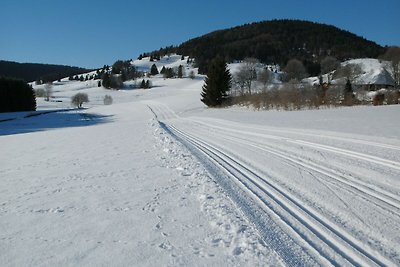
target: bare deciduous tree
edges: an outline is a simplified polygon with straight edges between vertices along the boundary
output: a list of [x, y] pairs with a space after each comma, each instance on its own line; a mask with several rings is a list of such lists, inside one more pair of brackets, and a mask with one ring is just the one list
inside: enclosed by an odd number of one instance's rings
[[321, 73], [324, 74], [331, 72], [339, 67], [340, 63], [339, 62], [336, 58], [331, 56], [326, 56], [321, 62]]
[[247, 87], [249, 95], [251, 95], [252, 84], [255, 79], [256, 81], [257, 75], [257, 71], [256, 73], [257, 65], [258, 63], [259, 65], [259, 60], [252, 58], [246, 58], [243, 62], [243, 64], [239, 67], [239, 71], [234, 75], [234, 82], [238, 85], [241, 90], [242, 96], [244, 93], [244, 88], [246, 88]]
[[89, 99], [87, 94], [85, 93], [78, 93], [71, 97], [71, 103], [75, 106], [79, 108], [82, 108], [82, 104], [85, 103], [89, 102]]
[[396, 89], [400, 89], [400, 47], [398, 46], [394, 46], [389, 48], [388, 49], [384, 55], [383, 54], [383, 59], [391, 62], [391, 65], [393, 70], [393, 74], [395, 82], [395, 87]]
[[111, 105], [113, 102], [113, 98], [109, 95], [105, 95], [103, 101], [105, 106], [106, 105]]
[[267, 89], [266, 88], [266, 85], [272, 80], [273, 74], [270, 70], [266, 69], [261, 70], [258, 75], [258, 79], [263, 85], [263, 90]]
[[335, 79], [340, 78], [345, 78], [351, 82], [352, 83], [354, 83], [355, 78], [359, 75], [361, 74], [362, 70], [360, 66], [356, 64], [345, 64], [347, 65], [343, 65], [339, 66], [337, 70], [335, 71], [334, 76]]
[[44, 87], [44, 93], [45, 101], [49, 101], [51, 96], [52, 96], [53, 92], [53, 88], [52, 90], [53, 86], [52, 83], [46, 83]]
[[300, 81], [301, 80], [306, 77], [307, 77], [307, 73], [306, 69], [301, 61], [296, 59], [292, 59], [290, 60], [289, 60], [285, 68], [284, 67], [284, 71], [286, 74], [284, 78], [284, 81], [288, 82], [289, 81], [295, 79]]

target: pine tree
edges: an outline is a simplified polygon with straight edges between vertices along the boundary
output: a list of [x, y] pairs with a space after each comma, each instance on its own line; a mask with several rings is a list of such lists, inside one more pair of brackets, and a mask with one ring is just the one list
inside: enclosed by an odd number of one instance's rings
[[150, 73], [152, 74], [150, 75], [155, 75], [159, 74], [157, 67], [154, 63], [151, 67]]
[[111, 79], [110, 75], [106, 72], [102, 75], [102, 83], [103, 87], [107, 88], [111, 88]]
[[166, 70], [165, 66], [163, 66], [160, 72], [160, 74], [164, 74]]
[[353, 92], [352, 85], [349, 79], [348, 78], [344, 89], [344, 104], [350, 106], [353, 104], [353, 100], [354, 96]]
[[205, 82], [202, 88], [203, 90], [201, 94], [201, 101], [208, 106], [211, 107], [221, 106], [228, 98], [228, 92], [230, 91], [232, 78], [226, 63], [223, 59], [218, 57], [211, 62]]
[[183, 66], [181, 65], [179, 65], [178, 70], [178, 78], [183, 78]]
[[140, 89], [141, 88], [145, 89], [146, 87], [146, 83], [144, 79], [143, 79], [141, 83]]

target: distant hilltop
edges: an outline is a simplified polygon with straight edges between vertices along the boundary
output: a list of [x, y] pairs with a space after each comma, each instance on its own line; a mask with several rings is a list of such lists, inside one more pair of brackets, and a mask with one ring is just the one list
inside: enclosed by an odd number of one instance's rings
[[205, 35], [187, 41], [176, 47], [169, 47], [150, 53], [155, 55], [166, 51], [188, 56], [195, 58], [199, 68], [199, 73], [206, 73], [207, 67], [210, 61], [218, 55], [228, 61], [241, 60], [250, 57], [259, 59], [262, 62], [268, 64], [278, 64], [282, 66], [286, 65], [287, 61], [294, 58], [302, 61], [310, 75], [318, 75], [320, 71], [320, 61], [327, 56], [332, 56], [342, 61], [354, 58], [376, 58], [385, 52], [385, 48], [372, 41], [367, 40], [350, 32], [338, 28], [334, 26], [306, 21], [296, 20], [272, 20], [248, 24], [228, 29], [215, 31]]
[[45, 64], [33, 63], [19, 63], [10, 61], [6, 61], [0, 60], [0, 77], [8, 77], [20, 79], [24, 80], [27, 82], [32, 82], [38, 80], [45, 82], [50, 81], [54, 81], [66, 77], [83, 73], [90, 71], [90, 70], [82, 68], [60, 65]]

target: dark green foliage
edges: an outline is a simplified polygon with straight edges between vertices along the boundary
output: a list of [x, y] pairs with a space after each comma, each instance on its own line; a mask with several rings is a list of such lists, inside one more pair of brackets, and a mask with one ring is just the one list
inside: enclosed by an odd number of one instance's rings
[[164, 74], [166, 70], [165, 66], [163, 66], [160, 72], [160, 74]]
[[178, 75], [177, 73], [178, 78], [183, 78], [183, 66], [181, 65], [179, 65], [178, 70]]
[[174, 52], [181, 54], [188, 55], [192, 58], [196, 58], [196, 62], [199, 68], [199, 73], [206, 73], [207, 67], [212, 59], [218, 55], [223, 57], [226, 61], [239, 60], [250, 57], [257, 58], [262, 62], [269, 64], [275, 63], [285, 66], [289, 59], [296, 58], [302, 61], [310, 75], [319, 75], [319, 62], [329, 54], [341, 61], [349, 58], [376, 57], [384, 52], [384, 48], [375, 43], [351, 33], [328, 25], [296, 20], [274, 20], [249, 24], [225, 30], [216, 31], [188, 41], [180, 45]]
[[115, 62], [112, 67], [111, 74], [120, 74], [121, 76], [122, 82], [125, 82], [126, 80], [133, 79], [137, 78], [139, 74], [138, 73], [135, 67], [131, 65], [130, 61], [125, 61], [119, 60]]
[[144, 79], [143, 79], [140, 85], [140, 88], [144, 89], [148, 89], [152, 87], [150, 80], [145, 81]]
[[344, 89], [344, 104], [350, 106], [353, 104], [354, 95], [351, 82], [348, 78]]
[[163, 74], [164, 78], [171, 78], [175, 77], [175, 71], [171, 68], [165, 68], [165, 70]]
[[151, 75], [155, 75], [159, 74], [157, 67], [154, 63], [151, 67], [150, 73]]
[[82, 68], [74, 67], [59, 65], [39, 64], [33, 63], [20, 63], [0, 60], [0, 76], [8, 77], [12, 77], [24, 80], [30, 82], [41, 79], [42, 83], [52, 82], [62, 78], [78, 74], [83, 73], [89, 72], [90, 70]]
[[103, 87], [107, 88], [107, 89], [111, 88], [111, 80], [110, 73], [109, 75], [106, 71], [104, 74], [103, 72], [102, 79], [102, 83]]
[[204, 84], [202, 90], [201, 97], [202, 97], [201, 101], [205, 104], [210, 107], [215, 107], [220, 106], [224, 104], [228, 98], [228, 92], [230, 91], [232, 78], [226, 63], [223, 59], [218, 57], [212, 61]]
[[6, 78], [0, 78], [0, 112], [6, 112], [29, 111], [36, 111], [36, 100], [34, 92], [31, 86], [21, 80], [10, 79]]
[[101, 87], [102, 85], [101, 81], [98, 81], [98, 87]]

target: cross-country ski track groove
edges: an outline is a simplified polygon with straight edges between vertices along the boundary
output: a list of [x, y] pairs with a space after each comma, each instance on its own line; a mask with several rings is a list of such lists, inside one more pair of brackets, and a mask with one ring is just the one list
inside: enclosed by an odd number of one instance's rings
[[[382, 188], [370, 185], [363, 181], [336, 169], [323, 166], [304, 157], [294, 155], [278, 146], [273, 145], [249, 140], [253, 137], [257, 137], [284, 142], [290, 147], [290, 144], [307, 147], [329, 153], [343, 155], [354, 160], [364, 161], [389, 168], [396, 172], [400, 169], [400, 163], [359, 152], [338, 148], [317, 143], [273, 135], [234, 129], [211, 124], [200, 120], [181, 118], [166, 106], [152, 103], [148, 106], [162, 126], [184, 144], [191, 146], [208, 158], [215, 166], [224, 171], [231, 181], [239, 186], [245, 194], [254, 200], [262, 211], [273, 217], [278, 225], [284, 229], [289, 229], [288, 235], [305, 249], [304, 253], [308, 254], [319, 264], [325, 265], [384, 266], [394, 266], [395, 264], [383, 254], [359, 240], [325, 216], [316, 209], [307, 205], [302, 199], [290, 193], [286, 188], [270, 179], [266, 173], [255, 168], [240, 156], [216, 144], [212, 144], [206, 139], [201, 138], [201, 133], [195, 132], [198, 128], [188, 131], [179, 126], [186, 121], [191, 127], [195, 125], [205, 131], [212, 131], [212, 134], [223, 136], [226, 142], [246, 147], [248, 151], [256, 153], [267, 153], [285, 162], [312, 173], [317, 173], [319, 182], [329, 185], [335, 185], [349, 191], [375, 206], [400, 218], [400, 197]], [[397, 149], [397, 147], [378, 143], [349, 139], [348, 141], [382, 148]], [[287, 255], [281, 255], [282, 259], [289, 265], [302, 265], [302, 262], [288, 260]], [[267, 244], [269, 240], [264, 240]]]

